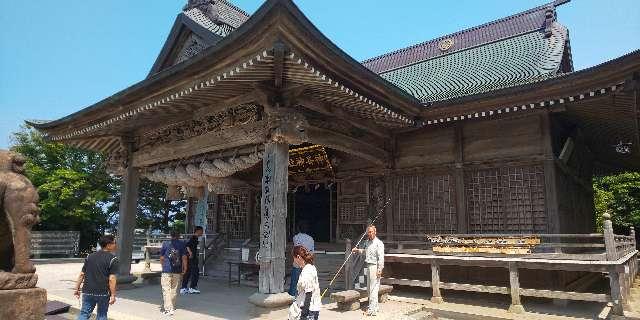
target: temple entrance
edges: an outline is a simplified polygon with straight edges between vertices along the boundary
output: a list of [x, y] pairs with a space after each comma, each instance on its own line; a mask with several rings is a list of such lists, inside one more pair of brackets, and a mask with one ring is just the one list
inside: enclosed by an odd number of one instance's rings
[[309, 228], [309, 232], [316, 242], [331, 242], [331, 234], [330, 230], [331, 226], [331, 189], [327, 188], [325, 184], [316, 184], [305, 188], [301, 187], [292, 195], [295, 201], [293, 210], [295, 223], [302, 221], [307, 221]]

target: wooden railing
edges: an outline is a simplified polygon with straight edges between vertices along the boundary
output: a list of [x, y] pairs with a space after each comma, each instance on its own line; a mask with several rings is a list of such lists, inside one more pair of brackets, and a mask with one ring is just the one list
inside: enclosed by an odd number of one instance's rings
[[[431, 281], [399, 278], [383, 278], [381, 283], [432, 288], [432, 301], [437, 303], [443, 300], [440, 290], [444, 289], [505, 294], [511, 296], [510, 312], [524, 312], [519, 296], [525, 296], [612, 303], [613, 314], [621, 315], [627, 306], [630, 290], [634, 279], [638, 273], [638, 253], [636, 249], [635, 230], [631, 228], [629, 236], [614, 235], [609, 215], [605, 215], [603, 234], [548, 234], [526, 235], [505, 234], [483, 235], [447, 235], [445, 242], [455, 243], [460, 239], [476, 238], [479, 244], [484, 245], [487, 239], [494, 239], [535, 237], [540, 242], [530, 247], [531, 252], [526, 254], [467, 253], [463, 252], [448, 253], [433, 252], [433, 244], [414, 235], [393, 235], [392, 240], [384, 240], [386, 249], [385, 262], [390, 263], [412, 263], [427, 264], [431, 266]], [[578, 271], [609, 274], [610, 294], [567, 291], [520, 288], [519, 269]], [[445, 265], [480, 267], [500, 267], [508, 269], [510, 287], [446, 282], [440, 281], [440, 268]], [[503, 245], [506, 249], [514, 244], [506, 241], [495, 241], [490, 244], [499, 248]], [[383, 238], [387, 235], [379, 235]]]

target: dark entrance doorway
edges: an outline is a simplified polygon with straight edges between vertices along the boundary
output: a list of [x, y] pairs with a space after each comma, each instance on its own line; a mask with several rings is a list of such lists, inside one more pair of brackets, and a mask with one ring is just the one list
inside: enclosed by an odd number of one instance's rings
[[293, 194], [295, 199], [295, 222], [306, 221], [309, 227], [309, 234], [313, 237], [315, 242], [331, 242], [330, 235], [331, 220], [330, 218], [331, 190], [326, 188], [325, 184], [317, 184], [305, 188], [301, 187]]

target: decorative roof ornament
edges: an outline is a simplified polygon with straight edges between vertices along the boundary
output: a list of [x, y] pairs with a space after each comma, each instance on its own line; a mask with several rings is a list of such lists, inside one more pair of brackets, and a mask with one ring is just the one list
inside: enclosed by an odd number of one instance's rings
[[624, 143], [621, 141], [616, 145], [614, 145], [614, 147], [617, 153], [624, 155], [627, 155], [631, 153], [631, 149], [632, 143], [630, 142]]
[[211, 0], [188, 0], [188, 2], [182, 10], [185, 11], [195, 8], [199, 9], [205, 16], [213, 22], [217, 24], [221, 24], [222, 22], [220, 18], [220, 14], [218, 6], [217, 1]]
[[453, 38], [448, 38], [441, 40], [438, 44], [438, 48], [442, 51], [448, 51], [454, 44], [455, 43]]

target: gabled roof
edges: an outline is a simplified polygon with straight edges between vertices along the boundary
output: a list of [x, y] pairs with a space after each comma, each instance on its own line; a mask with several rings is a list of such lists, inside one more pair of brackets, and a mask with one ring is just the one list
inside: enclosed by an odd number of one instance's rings
[[568, 49], [568, 31], [556, 21], [555, 7], [569, 1], [556, 1], [511, 16], [419, 44], [364, 61], [365, 66], [413, 95], [424, 102], [429, 102], [488, 91], [504, 87], [545, 79], [558, 73], [571, 71], [570, 53]]
[[148, 75], [148, 77], [164, 69], [187, 59], [206, 48], [216, 44], [219, 40], [228, 35], [248, 19], [250, 15], [225, 0], [190, 0], [176, 19], [169, 35]]

